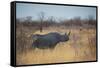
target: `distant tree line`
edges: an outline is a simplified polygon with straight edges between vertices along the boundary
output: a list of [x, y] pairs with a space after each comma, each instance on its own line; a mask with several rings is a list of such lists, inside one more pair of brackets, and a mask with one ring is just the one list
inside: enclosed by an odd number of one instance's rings
[[76, 17], [72, 19], [68, 19], [56, 21], [54, 17], [52, 16], [51, 16], [46, 19], [45, 13], [44, 12], [40, 12], [37, 16], [38, 16], [38, 20], [32, 20], [32, 17], [30, 16], [28, 16], [24, 18], [18, 19], [19, 18], [16, 19], [17, 23], [17, 25], [21, 26], [19, 25], [28, 26], [38, 27], [40, 31], [41, 32], [42, 32], [44, 27], [55, 26], [59, 26], [63, 25], [61, 26], [72, 27], [83, 27], [87, 28], [96, 27], [96, 20], [92, 17], [94, 16], [89, 15], [87, 19], [81, 19], [80, 17]]
[[[42, 27], [40, 26], [44, 27], [55, 26], [57, 26], [61, 25], [69, 27], [72, 26], [86, 26], [84, 25], [92, 26], [96, 26], [96, 20], [91, 18], [87, 19], [84, 19], [84, 20], [79, 17], [74, 18], [72, 19], [68, 19], [64, 20], [56, 21], [52, 15], [51, 17], [50, 17], [46, 20], [42, 20], [42, 18], [41, 18], [38, 20], [32, 20], [32, 17], [26, 17], [26, 19], [25, 20], [17, 19], [16, 20], [17, 24], [21, 25], [22, 24], [25, 26], [35, 26]], [[42, 22], [42, 23], [41, 24], [41, 22]], [[42, 29], [42, 28], [41, 27], [41, 29]]]

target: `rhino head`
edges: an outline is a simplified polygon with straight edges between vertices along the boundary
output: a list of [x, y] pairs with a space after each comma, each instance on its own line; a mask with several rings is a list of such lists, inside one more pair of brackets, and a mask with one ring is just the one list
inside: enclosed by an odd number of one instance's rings
[[65, 34], [61, 36], [61, 41], [64, 42], [69, 40], [70, 32], [67, 34], [65, 32]]

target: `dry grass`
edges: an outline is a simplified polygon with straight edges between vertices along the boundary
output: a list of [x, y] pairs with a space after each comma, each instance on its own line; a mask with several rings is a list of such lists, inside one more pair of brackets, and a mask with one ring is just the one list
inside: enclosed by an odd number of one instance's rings
[[[21, 52], [17, 52], [17, 58], [16, 56], [17, 64], [18, 65], [22, 65], [33, 64], [37, 64], [52, 63], [70, 62], [85, 61], [92, 61], [96, 60], [96, 30], [94, 29], [85, 29], [85, 28], [81, 30], [79, 29], [75, 29], [71, 28], [67, 29], [63, 27], [48, 27], [50, 28], [45, 28], [42, 33], [40, 33], [40, 31], [38, 30], [34, 31], [34, 29], [28, 30], [24, 33], [26, 33], [25, 38], [26, 36], [25, 41], [27, 38], [28, 42], [27, 40], [25, 45], [29, 47], [29, 48], [25, 48], [27, 49], [27, 51]], [[34, 51], [31, 49], [29, 49], [31, 46], [32, 43], [31, 34], [42, 34], [46, 34], [50, 32], [58, 32], [62, 34], [66, 32], [67, 34], [69, 31], [71, 31], [70, 40], [66, 42], [61, 42], [58, 44], [57, 45], [54, 50], [46, 49], [48, 50], [43, 50], [37, 49]]]

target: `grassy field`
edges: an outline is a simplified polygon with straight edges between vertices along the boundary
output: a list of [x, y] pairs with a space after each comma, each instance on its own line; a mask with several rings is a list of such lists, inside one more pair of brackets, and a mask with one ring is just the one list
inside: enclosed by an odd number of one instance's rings
[[[53, 63], [70, 62], [89, 61], [95, 61], [96, 59], [96, 29], [94, 28], [87, 29], [83, 28], [79, 29], [77, 28], [73, 28], [57, 27], [52, 27], [44, 28], [42, 33], [39, 32], [41, 31], [34, 29], [36, 28], [30, 27], [31, 28], [25, 27], [24, 28], [20, 29], [22, 28], [17, 28], [17, 32], [16, 39], [17, 37], [16, 43], [17, 41], [17, 45], [16, 49], [17, 48], [16, 54], [17, 58], [16, 56], [17, 65], [21, 65], [36, 64]], [[71, 33], [69, 37], [70, 38], [69, 41], [63, 42], [58, 43], [54, 50], [47, 49], [43, 50], [37, 49], [35, 51], [31, 49], [32, 45], [32, 34], [46, 34], [52, 32], [57, 32], [62, 34], [66, 33], [70, 32], [68, 31], [71, 31]], [[23, 30], [22, 31], [22, 32], [19, 31]], [[22, 34], [22, 36], [19, 35]], [[22, 47], [20, 46], [23, 45]]]

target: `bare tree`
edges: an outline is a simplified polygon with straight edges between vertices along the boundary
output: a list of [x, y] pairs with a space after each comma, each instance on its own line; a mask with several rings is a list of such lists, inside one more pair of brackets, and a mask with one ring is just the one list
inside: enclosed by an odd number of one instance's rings
[[55, 22], [55, 18], [53, 16], [49, 16], [51, 17], [48, 17], [48, 19], [51, 23]]
[[31, 16], [27, 16], [26, 18], [26, 22], [29, 23], [32, 21], [32, 17]]
[[40, 12], [38, 15], [40, 22], [40, 27], [39, 25], [40, 31], [41, 33], [43, 30], [43, 22], [45, 17], [45, 13], [44, 12]]

